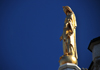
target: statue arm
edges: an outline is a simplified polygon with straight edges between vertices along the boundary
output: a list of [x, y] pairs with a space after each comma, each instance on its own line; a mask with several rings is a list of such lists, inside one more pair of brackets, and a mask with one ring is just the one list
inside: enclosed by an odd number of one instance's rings
[[67, 15], [66, 16], [64, 23], [70, 22], [72, 19], [72, 12], [71, 14]]

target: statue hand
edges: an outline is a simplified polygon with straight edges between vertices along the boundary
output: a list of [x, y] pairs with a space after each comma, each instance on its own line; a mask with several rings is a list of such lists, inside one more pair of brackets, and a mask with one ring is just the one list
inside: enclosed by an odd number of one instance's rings
[[60, 38], [60, 42], [63, 38], [63, 37], [62, 35]]

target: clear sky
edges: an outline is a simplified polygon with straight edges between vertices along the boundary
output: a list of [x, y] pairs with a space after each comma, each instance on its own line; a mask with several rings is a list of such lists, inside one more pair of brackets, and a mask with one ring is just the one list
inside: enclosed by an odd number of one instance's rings
[[77, 27], [76, 32], [77, 30], [76, 37], [78, 54], [78, 63], [79, 67], [83, 68], [81, 67], [87, 68], [89, 67], [91, 62], [92, 62], [92, 53], [87, 49], [89, 44], [92, 39], [97, 37], [100, 36], [100, 4], [99, 0], [0, 0], [0, 70], [58, 70], [59, 64], [59, 57], [63, 55], [62, 41], [60, 42], [59, 38], [62, 34], [63, 30], [64, 22], [66, 16], [63, 10], [62, 6], [70, 6], [74, 12], [76, 16], [77, 23]]

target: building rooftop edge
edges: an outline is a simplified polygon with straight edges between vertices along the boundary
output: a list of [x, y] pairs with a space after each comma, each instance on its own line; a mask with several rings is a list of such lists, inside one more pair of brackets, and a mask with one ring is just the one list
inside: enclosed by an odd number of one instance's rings
[[[97, 37], [91, 40], [90, 45], [89, 43], [88, 50], [90, 50], [92, 53], [93, 46], [96, 44], [100, 43], [100, 36], [98, 37]], [[95, 43], [96, 41], [97, 43]], [[98, 41], [99, 42], [97, 42], [97, 41]]]

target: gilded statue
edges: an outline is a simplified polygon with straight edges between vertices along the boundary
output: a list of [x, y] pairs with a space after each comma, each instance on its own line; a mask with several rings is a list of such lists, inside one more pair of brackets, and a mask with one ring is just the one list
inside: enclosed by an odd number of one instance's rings
[[63, 6], [63, 10], [66, 15], [66, 17], [64, 23], [63, 33], [61, 37], [60, 36], [60, 41], [63, 40], [63, 50], [64, 54], [60, 59], [65, 56], [66, 56], [66, 58], [67, 60], [70, 56], [70, 58], [73, 57], [76, 59], [76, 62], [73, 62], [73, 61], [74, 60], [69, 60], [67, 61], [66, 59], [66, 62], [70, 62], [71, 63], [72, 62], [72, 63], [77, 63], [77, 59], [78, 59], [77, 53], [76, 40], [76, 25], [77, 27], [76, 19], [75, 15], [71, 8], [68, 6]]

